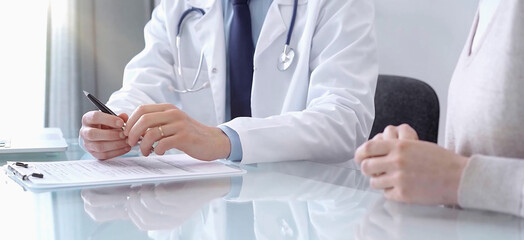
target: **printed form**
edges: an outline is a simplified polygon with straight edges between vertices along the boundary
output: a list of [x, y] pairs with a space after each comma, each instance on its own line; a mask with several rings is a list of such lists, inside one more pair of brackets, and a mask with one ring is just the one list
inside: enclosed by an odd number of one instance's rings
[[29, 175], [32, 173], [39, 173], [43, 174], [43, 178], [31, 177], [26, 182], [29, 188], [65, 187], [70, 186], [100, 185], [105, 184], [128, 183], [162, 180], [193, 179], [191, 178], [213, 177], [235, 175], [239, 175], [245, 172], [245, 171], [236, 167], [232, 167], [218, 161], [207, 162], [194, 159], [184, 154], [173, 155], [142, 157], [117, 158], [103, 161], [95, 160], [83, 160], [48, 162], [25, 162], [28, 167], [16, 166], [14, 162], [7, 162], [11, 169], [18, 172], [15, 176]]

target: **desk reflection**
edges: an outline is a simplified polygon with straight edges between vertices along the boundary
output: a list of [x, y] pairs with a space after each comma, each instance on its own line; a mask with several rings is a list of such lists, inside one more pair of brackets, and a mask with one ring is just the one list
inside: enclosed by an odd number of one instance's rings
[[369, 191], [368, 179], [361, 175], [359, 171], [310, 162], [260, 164], [256, 166], [246, 166], [248, 173], [241, 177], [230, 179], [215, 179], [157, 184], [132, 187], [120, 187], [82, 190], [82, 197], [86, 211], [95, 221], [104, 222], [125, 219], [129, 219], [140, 229], [148, 232], [149, 237], [156, 239], [344, 239], [355, 237], [358, 224], [372, 205], [382, 197], [378, 193]]
[[221, 178], [223, 179], [188, 181], [180, 182], [164, 183], [153, 185], [145, 185], [134, 187], [127, 186], [121, 187], [95, 189], [82, 191], [81, 195], [84, 202], [84, 209], [95, 221], [102, 222], [117, 220], [131, 220], [140, 230], [157, 230], [171, 228], [179, 226], [201, 208], [212, 200], [223, 196], [229, 192], [230, 182], [230, 178]]
[[441, 207], [403, 204], [379, 199], [359, 225], [357, 233], [355, 238], [368, 240], [397, 239], [407, 240], [412, 239], [451, 239], [473, 239], [477, 240], [482, 239], [524, 239], [522, 231], [524, 226], [524, 222], [521, 218], [509, 215], [484, 211], [464, 210]]

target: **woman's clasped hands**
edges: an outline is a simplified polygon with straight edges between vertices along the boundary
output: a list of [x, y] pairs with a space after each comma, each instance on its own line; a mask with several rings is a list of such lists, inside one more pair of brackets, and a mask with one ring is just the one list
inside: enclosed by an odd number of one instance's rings
[[458, 205], [458, 190], [462, 174], [467, 164], [469, 159], [454, 153], [441, 147], [436, 144], [419, 140], [416, 131], [407, 124], [398, 126], [388, 126], [383, 133], [379, 134], [358, 148], [355, 155], [355, 161], [361, 165], [361, 169], [364, 174], [370, 177], [370, 184], [372, 188], [383, 190], [386, 198], [391, 200], [409, 203]]

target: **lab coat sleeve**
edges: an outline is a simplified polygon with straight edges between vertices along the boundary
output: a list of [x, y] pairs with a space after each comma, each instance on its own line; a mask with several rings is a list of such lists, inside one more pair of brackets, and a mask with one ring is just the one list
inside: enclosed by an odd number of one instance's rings
[[166, 103], [176, 103], [175, 95], [170, 90], [173, 81], [176, 77], [173, 69], [174, 61], [172, 50], [167, 31], [166, 24], [165, 6], [169, 1], [163, 1], [160, 5], [156, 7], [152, 14], [152, 18], [144, 28], [145, 48], [129, 62], [124, 71], [123, 83], [123, 87], [112, 94], [108, 102], [108, 106], [118, 113], [124, 112], [130, 114], [139, 106], [143, 104]]
[[323, 1], [324, 6], [320, 13], [311, 45], [310, 62], [310, 75], [306, 108], [299, 112], [289, 112], [266, 118], [237, 118], [225, 124], [233, 129], [239, 134], [243, 152], [242, 163], [247, 164], [251, 163], [299, 160], [313, 160], [325, 162], [339, 162], [351, 159], [356, 148], [367, 140], [371, 129], [374, 117], [374, 95], [378, 73], [378, 65], [374, 27], [374, 10], [373, 1], [365, 0], [341, 0], [339, 1]]
[[473, 155], [467, 165], [463, 173], [460, 184], [458, 194], [459, 205], [464, 208], [469, 208], [487, 210], [506, 213], [524, 217], [523, 203], [524, 185], [524, 160], [480, 155]]

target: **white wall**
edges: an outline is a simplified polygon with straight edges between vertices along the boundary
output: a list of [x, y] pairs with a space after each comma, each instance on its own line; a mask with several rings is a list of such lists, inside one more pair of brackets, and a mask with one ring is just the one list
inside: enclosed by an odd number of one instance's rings
[[144, 48], [144, 27], [151, 17], [152, 1], [148, 0], [96, 0], [92, 2], [94, 6], [95, 32], [96, 79], [97, 83], [95, 94], [105, 103], [111, 94], [122, 87], [123, 72], [125, 67], [130, 60]]
[[377, 31], [379, 42], [380, 74], [390, 74], [413, 77], [425, 81], [435, 89], [440, 101], [441, 114], [439, 132], [439, 144], [443, 144], [444, 140], [448, 86], [456, 63], [464, 45], [476, 11], [478, 0], [375, 0], [376, 5]]

